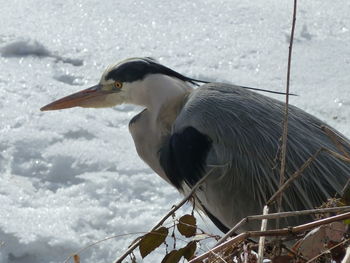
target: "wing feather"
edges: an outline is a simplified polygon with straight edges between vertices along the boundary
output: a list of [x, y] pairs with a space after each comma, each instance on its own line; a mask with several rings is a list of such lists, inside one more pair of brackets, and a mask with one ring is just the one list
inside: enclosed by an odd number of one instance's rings
[[[279, 151], [279, 140], [282, 134], [283, 106], [282, 102], [236, 86], [217, 83], [209, 83], [192, 92], [174, 124], [172, 134], [169, 139], [173, 154], [171, 158], [178, 168], [179, 182], [186, 183], [191, 186], [213, 166], [221, 166], [226, 168], [218, 168], [208, 180], [197, 195], [205, 208], [223, 224], [230, 228], [236, 221], [250, 214], [261, 213], [262, 207], [266, 201], [278, 188], [279, 176], [279, 169], [277, 159]], [[340, 193], [350, 176], [350, 164], [339, 160], [323, 152], [317, 159], [287, 191], [284, 196], [283, 209], [288, 210], [308, 209], [319, 205], [328, 198]], [[288, 177], [301, 167], [304, 162], [320, 148], [324, 147], [339, 152], [321, 128], [325, 123], [296, 107], [290, 105], [289, 114], [289, 125], [286, 173]], [[197, 147], [195, 151], [184, 154], [184, 143], [188, 146], [194, 143], [201, 135], [210, 140], [210, 147]], [[191, 171], [185, 171], [190, 162], [199, 162], [204, 168], [193, 178], [189, 181]], [[185, 140], [179, 140], [179, 135], [182, 139], [190, 127], [197, 132], [196, 136], [190, 136]], [[196, 158], [192, 154], [205, 156], [205, 160]], [[166, 159], [165, 153], [162, 159]], [[345, 148], [350, 152], [349, 147]]]

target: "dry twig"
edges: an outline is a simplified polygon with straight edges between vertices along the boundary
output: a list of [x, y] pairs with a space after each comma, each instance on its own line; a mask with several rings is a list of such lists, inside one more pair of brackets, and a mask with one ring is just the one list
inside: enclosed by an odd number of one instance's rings
[[221, 244], [225, 241], [226, 241], [228, 237], [232, 236], [238, 228], [252, 220], [273, 219], [287, 217], [304, 215], [313, 214], [332, 213], [339, 212], [343, 212], [350, 211], [350, 206], [346, 206], [342, 207], [336, 207], [330, 208], [314, 209], [310, 210], [294, 211], [286, 212], [274, 213], [266, 215], [256, 215], [248, 216], [240, 221], [228, 232], [217, 242], [215, 246], [217, 246]]
[[[151, 232], [155, 230], [160, 226], [171, 216], [190, 199], [195, 192], [198, 187], [203, 183], [212, 172], [215, 168], [212, 168], [203, 178], [196, 183], [196, 184], [186, 196], [175, 206], [148, 232]], [[141, 237], [133, 243], [122, 256], [120, 256], [116, 261], [115, 259], [115, 263], [120, 263], [134, 250], [138, 247], [140, 243]]]
[[295, 172], [275, 193], [272, 197], [268, 200], [267, 205], [270, 205], [277, 200], [278, 196], [288, 187], [289, 187], [292, 182], [300, 176], [303, 172], [317, 157], [321, 152], [325, 152], [345, 162], [350, 162], [350, 159], [333, 151], [326, 148], [321, 148], [313, 155], [302, 165], [300, 169]]
[[237, 243], [239, 243], [251, 237], [270, 236], [287, 236], [293, 234], [295, 234], [309, 230], [318, 226], [328, 224], [332, 222], [344, 220], [350, 218], [350, 212], [342, 214], [305, 224], [294, 227], [279, 229], [263, 231], [249, 231], [238, 235], [230, 240], [227, 241], [207, 252], [191, 260], [189, 263], [195, 263], [200, 262], [208, 257], [212, 252], [217, 253], [223, 250], [232, 246]]
[[73, 253], [69, 256], [67, 257], [63, 263], [68, 263], [70, 259], [76, 260], [74, 258], [74, 257], [81, 254], [81, 253], [90, 248], [98, 244], [108, 240], [117, 238], [129, 236], [134, 235], [148, 234], [144, 232], [132, 232], [134, 233], [121, 234], [108, 237], [102, 239], [94, 242], [80, 249]]

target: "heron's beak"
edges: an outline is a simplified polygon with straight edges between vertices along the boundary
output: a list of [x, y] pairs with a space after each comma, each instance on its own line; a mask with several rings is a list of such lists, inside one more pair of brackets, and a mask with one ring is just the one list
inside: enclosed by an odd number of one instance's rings
[[111, 93], [102, 89], [102, 85], [99, 84], [89, 88], [70, 95], [55, 101], [45, 106], [40, 109], [42, 111], [56, 110], [69, 108], [76, 107], [91, 107], [95, 108], [100, 107], [105, 103], [106, 97]]

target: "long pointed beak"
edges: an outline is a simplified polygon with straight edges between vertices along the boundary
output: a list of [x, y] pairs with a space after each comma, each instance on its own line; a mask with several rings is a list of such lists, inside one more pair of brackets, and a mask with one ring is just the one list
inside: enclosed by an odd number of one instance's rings
[[109, 93], [103, 90], [102, 89], [102, 85], [99, 84], [89, 88], [70, 95], [62, 98], [51, 103], [45, 106], [40, 109], [42, 111], [46, 111], [63, 109], [75, 107], [86, 107], [93, 106], [97, 102], [105, 99], [106, 95]]

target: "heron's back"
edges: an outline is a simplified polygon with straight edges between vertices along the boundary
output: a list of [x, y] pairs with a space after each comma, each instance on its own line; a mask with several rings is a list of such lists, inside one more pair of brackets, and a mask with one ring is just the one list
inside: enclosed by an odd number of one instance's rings
[[[260, 214], [265, 203], [278, 188], [279, 176], [279, 143], [282, 133], [283, 110], [284, 106], [282, 102], [236, 86], [217, 83], [212, 83], [203, 86], [193, 91], [183, 109], [176, 120], [172, 134], [180, 133], [188, 127], [192, 127], [211, 140], [211, 147], [206, 159], [205, 171], [202, 175], [214, 166], [220, 166], [208, 180], [206, 184], [198, 194], [200, 200], [209, 212], [214, 215], [225, 225], [229, 227], [236, 221], [250, 214]], [[284, 193], [283, 210], [297, 210], [311, 208], [318, 206], [323, 202], [341, 192], [350, 175], [350, 163], [346, 163], [326, 153], [322, 152], [312, 164], [304, 171], [302, 176]], [[289, 110], [288, 137], [286, 169], [287, 178], [300, 168], [304, 162], [318, 150], [323, 147], [338, 152], [337, 148], [326, 134], [322, 131], [321, 126], [326, 124], [313, 116], [294, 106], [290, 106]], [[192, 184], [197, 180], [186, 180]], [[344, 147], [350, 152], [349, 146]]]

